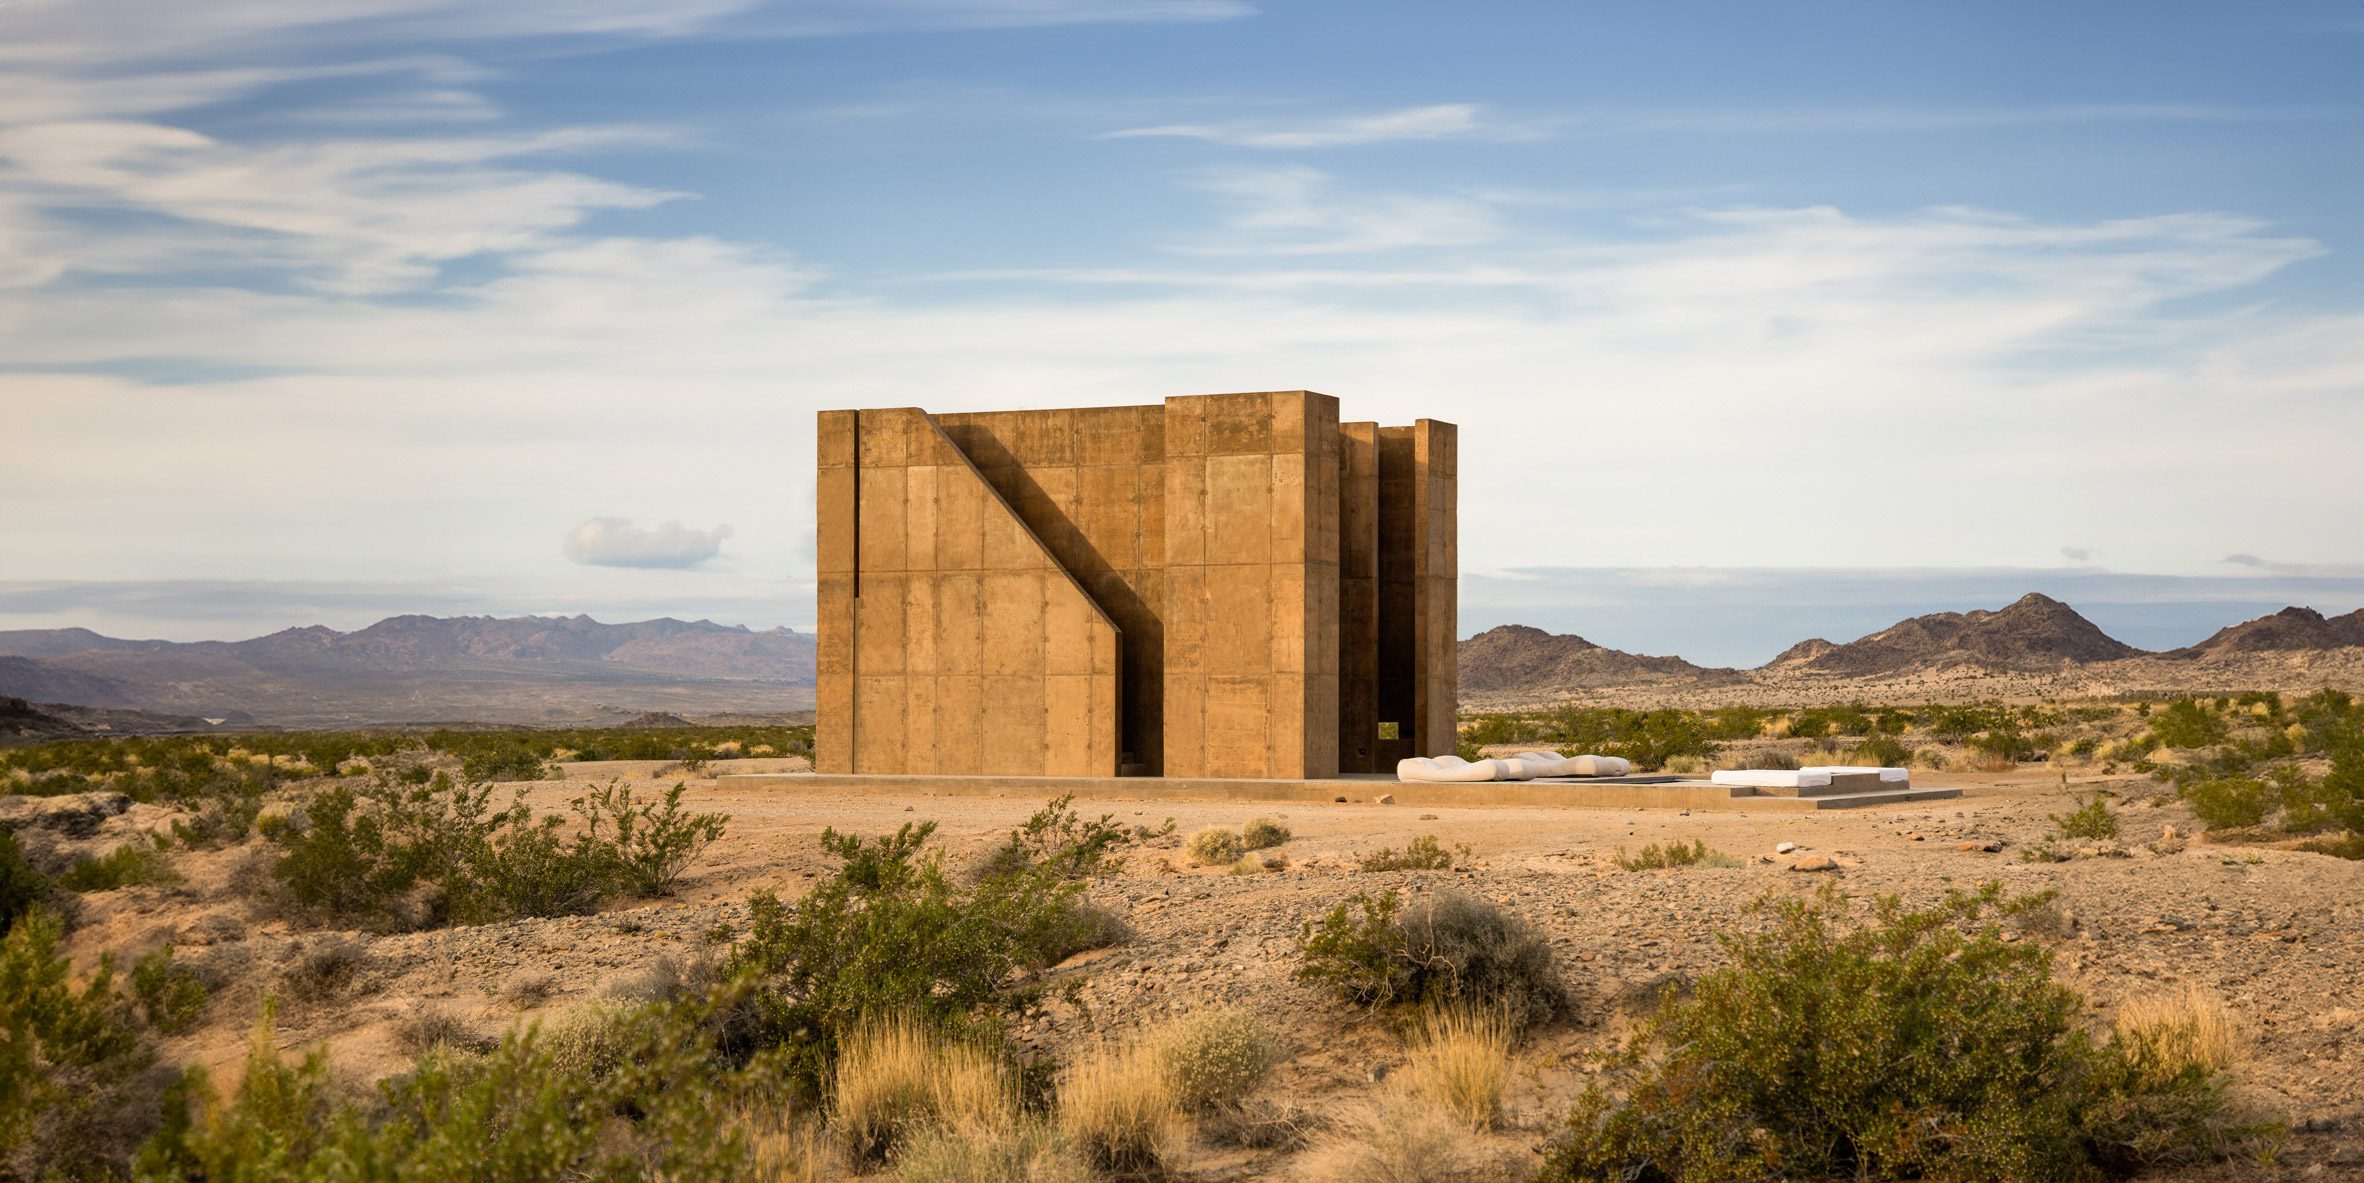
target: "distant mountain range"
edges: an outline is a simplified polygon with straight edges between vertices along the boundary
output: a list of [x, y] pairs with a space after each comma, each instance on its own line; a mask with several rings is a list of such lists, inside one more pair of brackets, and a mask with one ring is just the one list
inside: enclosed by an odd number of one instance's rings
[[294, 628], [245, 641], [185, 643], [111, 638], [83, 629], [0, 631], [0, 693], [38, 702], [121, 708], [288, 726], [456, 721], [564, 724], [626, 718], [650, 711], [775, 713], [809, 708], [814, 674], [814, 638], [808, 634], [664, 619], [609, 625], [587, 617], [445, 618], [407, 614], [349, 633], [323, 627]]
[[1460, 686], [1469, 697], [1516, 699], [1615, 690], [1664, 691], [1746, 687], [1764, 690], [1857, 680], [1957, 685], [1982, 679], [2069, 680], [2068, 692], [2106, 690], [2107, 675], [2119, 674], [2129, 687], [2159, 687], [2241, 664], [2242, 672], [2222, 672], [2224, 680], [2261, 679], [2254, 689], [2285, 673], [2295, 686], [2323, 676], [2312, 655], [2341, 654], [2354, 659], [2341, 669], [2364, 668], [2364, 609], [2331, 619], [2309, 608], [2295, 607], [2223, 629], [2196, 645], [2156, 654], [2115, 640], [2067, 604], [2033, 593], [1999, 610], [1932, 614], [1910, 618], [1846, 644], [1817, 638], [1801, 641], [1754, 671], [1699, 667], [1679, 658], [1636, 655], [1522, 625], [1502, 625], [1460, 643]]

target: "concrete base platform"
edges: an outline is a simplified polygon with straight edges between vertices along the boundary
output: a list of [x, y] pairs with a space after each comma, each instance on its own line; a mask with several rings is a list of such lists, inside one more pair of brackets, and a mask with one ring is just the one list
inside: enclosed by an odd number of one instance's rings
[[723, 779], [736, 784], [774, 783], [784, 792], [852, 792], [911, 797], [1052, 797], [1064, 794], [1091, 800], [1186, 800], [1327, 803], [1340, 798], [1365, 805], [1384, 793], [1405, 806], [1553, 806], [1587, 808], [1668, 808], [1769, 812], [1798, 812], [1902, 804], [1959, 797], [1959, 789], [1922, 787], [1808, 797], [1759, 795], [1756, 790], [1679, 777], [1562, 778], [1466, 784], [1403, 783], [1387, 775], [1357, 775], [1308, 780], [1221, 778], [974, 776], [958, 777], [872, 774], [756, 773], [726, 775]]

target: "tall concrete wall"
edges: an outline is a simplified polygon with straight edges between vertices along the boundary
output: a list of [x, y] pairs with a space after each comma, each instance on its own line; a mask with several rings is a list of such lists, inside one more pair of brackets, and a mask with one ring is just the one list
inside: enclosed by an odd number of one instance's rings
[[1340, 471], [1339, 734], [1339, 772], [1369, 772], [1378, 771], [1379, 567], [1379, 426], [1373, 422], [1342, 423]]
[[1163, 772], [1164, 632], [1162, 610], [1165, 546], [1164, 407], [1152, 405], [1088, 409], [942, 414], [936, 422], [1122, 633], [1121, 750], [1124, 763], [1134, 772], [1155, 776]]
[[1380, 768], [1392, 768], [1394, 761], [1408, 756], [1446, 754], [1455, 748], [1457, 704], [1457, 432], [1452, 424], [1423, 419], [1410, 426], [1379, 429], [1379, 587], [1378, 706], [1383, 732], [1392, 723], [1396, 738], [1380, 740]]
[[819, 426], [819, 720], [816, 765], [822, 771], [927, 774], [1228, 776], [1294, 778], [1392, 768], [1397, 757], [1452, 750], [1454, 708], [1454, 462], [1452, 425], [1423, 420], [1408, 429], [1338, 423], [1336, 399], [1299, 391], [1180, 397], [1153, 406], [933, 415], [912, 408], [823, 412]]
[[820, 652], [816, 768], [822, 771], [967, 775], [1116, 775], [1122, 634], [1021, 518], [924, 411], [905, 409], [823, 413], [820, 425]]
[[1171, 398], [1166, 401], [1166, 776], [1307, 777], [1334, 774], [1338, 755], [1338, 432], [1336, 399], [1304, 391]]

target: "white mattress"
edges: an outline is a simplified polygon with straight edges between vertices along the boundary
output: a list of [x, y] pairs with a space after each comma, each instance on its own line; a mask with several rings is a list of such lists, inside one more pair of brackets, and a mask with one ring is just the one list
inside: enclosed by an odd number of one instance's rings
[[1826, 787], [1832, 782], [1829, 770], [1801, 769], [1796, 771], [1782, 770], [1725, 770], [1712, 773], [1711, 782], [1719, 785], [1761, 788], [1807, 788]]
[[1453, 755], [1445, 755], [1432, 758], [1413, 757], [1399, 761], [1397, 772], [1399, 781], [1422, 783], [1472, 783], [1506, 779], [1506, 761], [1488, 759], [1470, 762]]
[[1885, 783], [1909, 783], [1909, 770], [1899, 767], [1863, 766], [1813, 766], [1800, 769], [1801, 772], [1814, 772], [1830, 775], [1878, 773], [1881, 781]]
[[1631, 772], [1631, 763], [1623, 758], [1585, 754], [1566, 758], [1552, 752], [1534, 751], [1518, 753], [1512, 757], [1465, 761], [1453, 755], [1424, 758], [1409, 758], [1398, 762], [1398, 781], [1428, 783], [1472, 783], [1492, 781], [1522, 781], [1545, 777], [1623, 776]]

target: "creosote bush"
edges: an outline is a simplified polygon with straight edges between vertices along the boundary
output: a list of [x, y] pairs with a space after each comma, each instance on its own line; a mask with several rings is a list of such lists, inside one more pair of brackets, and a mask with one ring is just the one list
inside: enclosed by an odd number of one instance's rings
[[[1363, 854], [1357, 857], [1357, 869], [1367, 872], [1383, 872], [1413, 870], [1448, 870], [1455, 864], [1454, 851], [1446, 850], [1433, 835], [1422, 835], [1409, 840], [1402, 849], [1384, 848]], [[1464, 858], [1470, 853], [1467, 845], [1457, 845], [1455, 849]]]
[[1259, 817], [1251, 820], [1242, 827], [1241, 837], [1244, 848], [1251, 851], [1275, 847], [1287, 842], [1292, 835], [1288, 827], [1271, 818]]
[[359, 788], [337, 783], [313, 795], [298, 818], [266, 818], [264, 830], [284, 851], [272, 869], [298, 913], [327, 921], [396, 930], [524, 916], [584, 914], [616, 895], [664, 895], [694, 856], [723, 833], [726, 815], [687, 813], [680, 803], [686, 786], [678, 784], [658, 800], [636, 800], [628, 787], [612, 782], [571, 803], [578, 824], [571, 836], [562, 834], [566, 819], [553, 815], [536, 819], [519, 790], [506, 808], [494, 808], [490, 783], [454, 780], [441, 771], [418, 781], [396, 772], [377, 772]]
[[1482, 1009], [1496, 1011], [1517, 1030], [1550, 1019], [1564, 1007], [1566, 996], [1547, 943], [1531, 927], [1495, 904], [1458, 893], [1436, 892], [1407, 903], [1397, 891], [1375, 894], [1359, 892], [1301, 931], [1298, 977], [1328, 986], [1343, 999], [1375, 1009], [1410, 1007]]
[[1243, 853], [1242, 840], [1236, 832], [1223, 827], [1209, 827], [1194, 833], [1187, 843], [1186, 851], [1192, 862], [1205, 866], [1219, 866], [1237, 862]]
[[2106, 840], [2118, 837], [2120, 830], [2119, 822], [2102, 797], [2097, 795], [2087, 800], [2082, 806], [2068, 813], [2048, 815], [2063, 839]]
[[62, 926], [38, 905], [20, 915], [0, 943], [0, 1178], [33, 1180], [123, 1177], [139, 1144], [157, 1126], [162, 1102], [179, 1074], [157, 1064], [152, 1042], [134, 1001], [118, 990], [111, 960], [103, 958], [95, 974], [77, 989], [61, 950]]
[[1849, 1180], [2064, 1179], [2204, 1159], [2272, 1143], [2274, 1129], [2230, 1114], [2220, 1074], [2190, 1059], [2173, 1073], [2151, 1070], [2140, 1038], [2123, 1035], [2099, 1042], [2080, 1027], [2081, 998], [2052, 978], [2050, 953], [2034, 942], [2008, 942], [1987, 913], [2025, 911], [2045, 897], [2004, 902], [1997, 884], [1916, 911], [1884, 897], [1860, 923], [1850, 922], [1848, 901], [1831, 886], [1812, 899], [1758, 903], [1774, 920], [1768, 931], [1722, 939], [1731, 964], [1701, 979], [1688, 999], [1672, 995], [1575, 1108], [1539, 1180], [1767, 1178]]
[[58, 887], [82, 893], [115, 890], [129, 886], [166, 884], [179, 882], [179, 876], [171, 870], [167, 857], [152, 843], [138, 842], [123, 845], [104, 855], [80, 860], [65, 870], [56, 880]]
[[1622, 846], [1611, 860], [1622, 869], [1632, 871], [1673, 869], [1694, 866], [1719, 867], [1725, 868], [1738, 866], [1740, 862], [1730, 856], [1711, 850], [1701, 838], [1688, 845], [1678, 842], [1670, 842], [1662, 846], [1656, 843], [1648, 844], [1637, 854], [1629, 856]]

